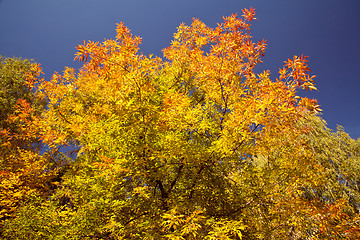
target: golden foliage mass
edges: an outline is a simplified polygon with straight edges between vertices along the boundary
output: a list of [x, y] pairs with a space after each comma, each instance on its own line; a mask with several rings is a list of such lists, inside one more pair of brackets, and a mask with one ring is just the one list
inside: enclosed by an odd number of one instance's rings
[[[163, 50], [164, 58], [138, 53], [141, 38], [133, 35], [123, 23], [117, 25], [115, 39], [102, 42], [85, 42], [77, 48], [75, 59], [85, 63], [79, 72], [67, 67], [62, 74], [55, 73], [50, 81], [44, 81], [38, 84], [36, 96], [49, 102], [39, 115], [33, 114], [30, 105], [18, 103], [22, 110], [13, 118], [28, 119], [25, 114], [32, 114], [31, 121], [22, 123], [37, 129], [32, 132], [54, 152], [64, 146], [70, 147], [72, 153], [55, 162], [53, 170], [41, 168], [46, 158], [40, 154], [21, 158], [33, 164], [20, 169], [35, 171], [38, 179], [56, 175], [56, 179], [51, 179], [52, 193], [47, 200], [35, 198], [27, 205], [20, 207], [15, 218], [6, 222], [5, 236], [38, 239], [51, 236], [55, 239], [315, 239], [359, 238], [358, 207], [359, 201], [358, 180], [359, 142], [352, 139], [340, 129], [335, 133], [328, 129], [318, 114], [321, 110], [316, 100], [298, 96], [298, 89], [316, 90], [314, 79], [307, 64], [307, 57], [297, 55], [286, 61], [276, 80], [271, 80], [269, 71], [256, 73], [255, 68], [262, 60], [266, 47], [266, 40], [254, 42], [250, 33], [250, 21], [256, 20], [254, 9], [243, 9], [242, 19], [235, 14], [224, 18], [224, 22], [213, 29], [195, 18], [190, 26], [181, 23], [170, 46]], [[2, 189], [10, 189], [24, 179], [12, 175], [3, 179]], [[3, 200], [11, 207], [11, 199], [23, 194], [19, 189]], [[36, 84], [32, 78], [29, 85]], [[3, 171], [1, 177], [9, 174]], [[29, 213], [34, 220], [29, 220]]]

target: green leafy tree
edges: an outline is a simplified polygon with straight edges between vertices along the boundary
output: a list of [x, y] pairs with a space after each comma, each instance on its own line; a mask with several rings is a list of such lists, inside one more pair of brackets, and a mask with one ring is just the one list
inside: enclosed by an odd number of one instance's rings
[[[15, 113], [18, 108], [19, 99], [31, 105], [35, 101], [34, 94], [31, 90], [32, 87], [31, 78], [37, 77], [38, 73], [34, 63], [28, 60], [24, 60], [16, 58], [6, 58], [0, 56], [0, 107], [1, 111], [0, 118], [0, 130], [2, 133], [1, 143], [2, 147], [1, 152], [2, 156], [8, 152], [3, 144], [9, 140], [5, 136], [7, 131], [10, 134], [16, 134], [20, 132], [20, 124], [16, 121], [9, 121], [9, 117]], [[23, 148], [28, 146], [27, 142], [22, 142], [18, 137], [16, 145]], [[28, 78], [29, 82], [26, 82]]]
[[314, 230], [320, 239], [356, 239], [360, 238], [359, 206], [360, 200], [359, 170], [360, 158], [360, 139], [357, 140], [351, 139], [340, 125], [335, 133], [326, 127], [326, 122], [319, 117], [312, 116], [304, 123], [311, 130], [304, 138], [311, 151], [313, 160], [321, 177], [315, 187], [301, 189], [302, 194], [313, 205], [312, 209], [314, 217], [309, 216], [309, 220], [316, 222], [320, 227]]
[[1, 111], [0, 118], [0, 221], [0, 236], [1, 236], [5, 220], [15, 218], [17, 209], [22, 205], [25, 205], [28, 198], [33, 195], [49, 195], [49, 181], [53, 176], [53, 172], [48, 169], [49, 165], [50, 154], [40, 155], [40, 140], [37, 129], [33, 123], [39, 116], [45, 102], [37, 98], [33, 89], [34, 85], [41, 80], [40, 77], [41, 69], [38, 64], [28, 60], [0, 57], [0, 107]]

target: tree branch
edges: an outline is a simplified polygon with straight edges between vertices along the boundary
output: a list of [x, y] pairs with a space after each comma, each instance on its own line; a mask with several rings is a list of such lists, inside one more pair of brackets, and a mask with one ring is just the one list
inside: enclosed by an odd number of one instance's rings
[[181, 174], [182, 172], [182, 170], [184, 166], [185, 165], [181, 164], [178, 170], [177, 175], [170, 185], [168, 192], [168, 194], [172, 191]]

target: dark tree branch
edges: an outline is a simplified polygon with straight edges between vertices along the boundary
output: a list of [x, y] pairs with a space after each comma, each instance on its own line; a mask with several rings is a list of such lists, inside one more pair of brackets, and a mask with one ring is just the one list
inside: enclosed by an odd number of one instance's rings
[[147, 212], [146, 210], [145, 212], [133, 218], [132, 218], [125, 223], [124, 226], [125, 226], [132, 222], [140, 217], [144, 216], [145, 215], [149, 214], [148, 210]]
[[177, 172], [177, 175], [170, 185], [168, 192], [168, 194], [172, 191], [181, 174], [182, 172], [182, 170], [184, 166], [185, 165], [181, 164]]
[[197, 172], [194, 180], [190, 188], [191, 190], [191, 192], [189, 194], [189, 199], [191, 199], [193, 197], [194, 189], [196, 185], [197, 181], [199, 178], [199, 176], [203, 170], [204, 170], [207, 165], [206, 164], [202, 164], [198, 171]]
[[165, 189], [161, 181], [160, 180], [156, 180], [156, 183], [160, 190], [161, 194], [162, 209], [166, 211], [168, 210], [167, 202], [168, 194]]

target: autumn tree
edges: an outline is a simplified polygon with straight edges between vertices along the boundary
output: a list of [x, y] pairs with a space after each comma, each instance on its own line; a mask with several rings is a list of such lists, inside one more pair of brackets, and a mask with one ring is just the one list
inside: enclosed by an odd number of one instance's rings
[[324, 120], [317, 116], [311, 116], [303, 123], [311, 131], [303, 138], [310, 151], [311, 156], [317, 167], [317, 171], [321, 173], [314, 187], [310, 188], [303, 188], [300, 190], [303, 195], [311, 204], [311, 211], [308, 215], [312, 222], [316, 222], [319, 227], [314, 230], [320, 239], [360, 239], [359, 207], [360, 199], [359, 171], [360, 155], [360, 138], [357, 140], [351, 139], [340, 125], [335, 132], [327, 128]]
[[[32, 86], [26, 79], [35, 78], [38, 73], [35, 68], [36, 64], [28, 60], [24, 60], [16, 58], [6, 58], [0, 56], [0, 88], [1, 86], [0, 95], [0, 107], [1, 111], [0, 120], [0, 130], [3, 134], [1, 135], [4, 136], [4, 131], [14, 134], [19, 132], [19, 123], [15, 121], [9, 121], [9, 117], [16, 111], [19, 105], [18, 104], [20, 99], [24, 102], [29, 104], [33, 104], [35, 100], [34, 94], [31, 90]], [[26, 142], [18, 142], [15, 144], [23, 148], [28, 145]], [[2, 148], [0, 152], [3, 154], [7, 153], [6, 148]], [[8, 139], [1, 138], [2, 144], [8, 140]], [[19, 141], [21, 140], [17, 139]]]
[[1, 111], [0, 120], [0, 219], [0, 227], [2, 230], [4, 221], [15, 217], [17, 208], [26, 203], [26, 199], [34, 194], [39, 196], [45, 194], [49, 195], [47, 188], [48, 181], [52, 175], [50, 169], [44, 170], [49, 166], [49, 154], [41, 156], [40, 151], [41, 145], [39, 136], [33, 122], [39, 116], [45, 102], [37, 98], [33, 88], [36, 82], [40, 82], [40, 77], [41, 69], [38, 64], [28, 60], [0, 57], [0, 107]]
[[[242, 19], [235, 15], [227, 17], [215, 28], [211, 28], [195, 18], [190, 26], [180, 25], [170, 46], [163, 50], [164, 59], [138, 53], [141, 38], [134, 36], [122, 23], [118, 25], [116, 39], [102, 42], [89, 42], [79, 46], [75, 59], [86, 62], [78, 72], [67, 67], [62, 74], [55, 73], [51, 80], [40, 85], [37, 93], [48, 100], [48, 105], [37, 122], [43, 141], [51, 147], [70, 145], [76, 156], [68, 160], [66, 170], [53, 196], [46, 201], [38, 200], [20, 209], [17, 219], [7, 222], [6, 236], [17, 238], [46, 239], [297, 239], [349, 237], [349, 231], [359, 231], [354, 204], [349, 216], [354, 222], [348, 226], [344, 217], [339, 226], [329, 217], [334, 212], [339, 216], [347, 211], [344, 202], [352, 197], [357, 204], [357, 194], [348, 194], [348, 199], [340, 195], [344, 192], [341, 177], [348, 179], [355, 189], [356, 179], [355, 170], [347, 175], [339, 173], [340, 165], [333, 164], [343, 158], [342, 164], [350, 164], [354, 167], [359, 155], [354, 153], [356, 144], [343, 138], [347, 151], [332, 156], [332, 162], [323, 153], [324, 142], [315, 133], [319, 131], [333, 141], [336, 137], [318, 121], [316, 115], [320, 110], [316, 100], [298, 96], [297, 89], [316, 90], [306, 57], [296, 56], [286, 61], [276, 80], [271, 80], [269, 70], [257, 74], [254, 69], [260, 62], [266, 48], [266, 40], [254, 42], [250, 34], [250, 22], [255, 19], [254, 9], [243, 9]], [[339, 196], [328, 196], [334, 186], [339, 186]], [[334, 226], [327, 230], [323, 224]], [[330, 186], [327, 182], [331, 177], [333, 181]], [[330, 145], [327, 154], [332, 154]]]

